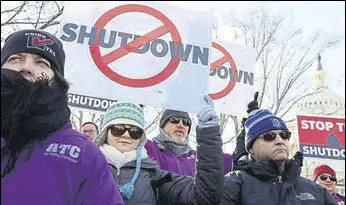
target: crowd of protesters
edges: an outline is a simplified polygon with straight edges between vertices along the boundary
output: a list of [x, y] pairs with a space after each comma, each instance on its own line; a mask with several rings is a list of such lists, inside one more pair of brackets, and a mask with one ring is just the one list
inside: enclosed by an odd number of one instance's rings
[[[70, 120], [71, 114], [67, 101], [67, 93], [70, 85], [64, 77], [65, 52], [59, 39], [45, 31], [33, 29], [25, 29], [13, 33], [6, 38], [1, 54], [1, 204], [8, 205], [24, 204], [109, 205], [135, 204], [146, 205], [172, 204], [217, 205], [253, 205], [257, 204], [274, 205], [331, 205], [344, 204], [345, 197], [335, 192], [337, 181], [335, 170], [324, 164], [315, 168], [312, 180], [300, 176], [304, 156], [299, 152], [289, 159], [291, 133], [284, 121], [267, 110], [258, 108], [257, 92], [253, 101], [249, 102], [247, 109], [248, 115], [242, 122], [242, 130], [237, 139], [237, 145], [232, 154], [223, 153], [219, 118], [215, 111], [212, 99], [206, 95], [204, 108], [197, 113], [198, 125], [193, 128], [189, 113], [177, 110], [165, 109], [159, 122], [159, 135], [149, 141], [145, 132], [145, 118], [142, 106], [127, 102], [118, 102], [109, 107], [105, 113], [100, 128], [94, 122], [84, 122], [79, 132], [73, 129]], [[189, 146], [189, 132], [196, 128], [196, 151]]]

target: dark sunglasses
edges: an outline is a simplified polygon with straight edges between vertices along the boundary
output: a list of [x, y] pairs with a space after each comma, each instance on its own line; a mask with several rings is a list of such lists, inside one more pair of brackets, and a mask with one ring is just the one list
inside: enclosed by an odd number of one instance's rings
[[319, 175], [320, 180], [325, 181], [326, 181], [328, 177], [330, 180], [330, 181], [335, 182], [338, 180], [334, 177], [329, 176], [325, 175], [321, 175], [320, 177]]
[[181, 120], [182, 121], [184, 126], [191, 126], [191, 120], [185, 118], [179, 117], [171, 117], [167, 119], [170, 120], [168, 121], [174, 124], [178, 124]]
[[128, 125], [114, 125], [108, 128], [110, 129], [112, 135], [117, 137], [118, 136], [122, 136], [127, 130], [131, 138], [136, 140], [141, 138], [143, 134], [144, 130], [136, 126]]
[[271, 131], [265, 133], [259, 136], [260, 137], [261, 137], [266, 141], [273, 141], [275, 140], [277, 135], [279, 135], [282, 139], [287, 140], [289, 140], [291, 136], [291, 132], [286, 130], [283, 130], [278, 133]]

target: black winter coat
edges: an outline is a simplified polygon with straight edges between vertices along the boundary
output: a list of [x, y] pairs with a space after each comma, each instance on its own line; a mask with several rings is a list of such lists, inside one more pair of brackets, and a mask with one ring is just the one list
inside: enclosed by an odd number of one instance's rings
[[289, 160], [286, 162], [284, 174], [280, 175], [273, 162], [267, 161], [263, 162], [248, 162], [248, 166], [236, 171], [232, 172], [225, 177], [224, 191], [221, 205], [338, 205], [329, 193], [325, 191], [322, 187], [316, 184], [311, 180], [304, 178], [300, 176], [300, 167], [298, 162], [294, 160]]

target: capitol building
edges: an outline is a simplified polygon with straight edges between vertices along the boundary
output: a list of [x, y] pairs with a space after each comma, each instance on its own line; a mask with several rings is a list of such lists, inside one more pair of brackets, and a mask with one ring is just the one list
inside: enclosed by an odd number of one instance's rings
[[[327, 116], [345, 118], [345, 100], [341, 97], [336, 94], [330, 89], [328, 87], [326, 83], [326, 69], [323, 68], [321, 61], [321, 57], [322, 56], [318, 55], [318, 65], [313, 77], [314, 83], [313, 94], [305, 97], [296, 103], [292, 110], [294, 116], [299, 115]], [[333, 168], [336, 172], [337, 177], [338, 181], [337, 186], [337, 191], [344, 194], [345, 192], [345, 160], [338, 160], [304, 157], [304, 165], [302, 168], [302, 172], [301, 176], [308, 178], [312, 178], [313, 171], [315, 167], [321, 164], [326, 164]], [[292, 157], [297, 150], [298, 152], [299, 143], [298, 138], [296, 116], [292, 120], [287, 120], [287, 124], [290, 130], [292, 130], [291, 151], [291, 155]]]

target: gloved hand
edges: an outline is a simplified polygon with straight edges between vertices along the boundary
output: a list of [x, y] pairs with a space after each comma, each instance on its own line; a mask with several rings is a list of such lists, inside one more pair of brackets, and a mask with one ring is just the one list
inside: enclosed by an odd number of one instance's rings
[[198, 126], [201, 127], [210, 127], [215, 126], [220, 124], [220, 122], [219, 118], [214, 109], [214, 105], [212, 99], [208, 96], [210, 95], [205, 95], [204, 98], [206, 105], [197, 115], [198, 119]]
[[257, 100], [258, 98], [259, 92], [257, 92], [259, 91], [255, 92], [254, 96], [254, 100], [249, 103], [248, 105], [247, 114], [248, 112], [249, 116], [252, 111], [257, 110], [259, 109], [259, 105]]

